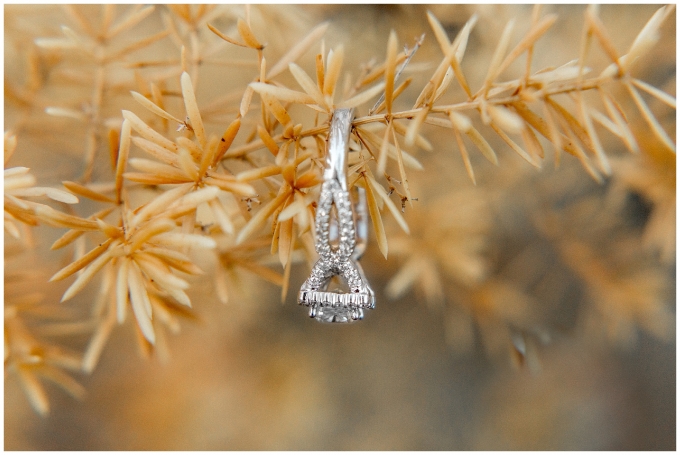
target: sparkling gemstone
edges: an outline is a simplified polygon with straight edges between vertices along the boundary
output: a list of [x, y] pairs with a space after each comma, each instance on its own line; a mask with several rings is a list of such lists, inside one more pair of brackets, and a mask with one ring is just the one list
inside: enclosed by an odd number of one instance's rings
[[[363, 313], [361, 309], [355, 309], [344, 307], [315, 306], [315, 314], [314, 319], [320, 322], [329, 323], [350, 323], [363, 318]], [[354, 312], [355, 319], [352, 317]]]

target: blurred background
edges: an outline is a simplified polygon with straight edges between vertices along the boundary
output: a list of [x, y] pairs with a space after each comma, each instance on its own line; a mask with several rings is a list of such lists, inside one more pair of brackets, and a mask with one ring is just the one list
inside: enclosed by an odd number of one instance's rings
[[[361, 263], [376, 293], [377, 307], [359, 324], [332, 326], [317, 324], [295, 303], [297, 286], [305, 280], [310, 268], [302, 262], [293, 267], [287, 299], [282, 305], [279, 288], [241, 271], [227, 305], [219, 302], [211, 272], [193, 280], [189, 293], [194, 304], [191, 316], [183, 319], [179, 333], [164, 332], [161, 348], [149, 354], [141, 353], [132, 321], [115, 328], [93, 373], [72, 373], [86, 391], [79, 401], [46, 381], [51, 411], [45, 418], [34, 413], [16, 376], [5, 373], [4, 441], [6, 450], [674, 450], [676, 422], [675, 361], [675, 155], [654, 138], [625, 91], [612, 85], [610, 93], [620, 102], [642, 151], [633, 156], [618, 138], [603, 132], [601, 139], [615, 171], [602, 185], [594, 181], [573, 156], [563, 155], [558, 167], [550, 144], [541, 170], [536, 170], [499, 142], [489, 140], [500, 158], [498, 168], [473, 153], [476, 186], [470, 181], [451, 133], [427, 124], [422, 132], [433, 145], [433, 152], [411, 149], [425, 170], [408, 174], [416, 202], [404, 212], [412, 234], [407, 236], [385, 216], [390, 252], [386, 261], [373, 242]], [[399, 108], [408, 110], [442, 57], [427, 21], [426, 11], [435, 13], [452, 39], [474, 12], [479, 16], [461, 65], [474, 91], [479, 87], [506, 21], [516, 18], [514, 43], [531, 27], [531, 5], [341, 5], [257, 6], [249, 10], [253, 30], [267, 45], [265, 53], [273, 62], [318, 23], [330, 20], [324, 48], [345, 45], [345, 69], [356, 77], [363, 62], [383, 60], [390, 30], [395, 29], [401, 43], [410, 45], [424, 32], [426, 39], [407, 70], [415, 81], [399, 101]], [[82, 175], [87, 130], [72, 119], [46, 115], [46, 106], [65, 106], [86, 111], [90, 99], [92, 66], [88, 56], [36, 47], [35, 39], [61, 37], [61, 24], [77, 29], [79, 25], [63, 7], [7, 5], [5, 9], [5, 130], [17, 135], [17, 149], [6, 167], [28, 166], [41, 186], [54, 186]], [[39, 292], [40, 304], [26, 323], [44, 341], [81, 353], [93, 333], [87, 321], [97, 289], [92, 285], [71, 302], [58, 304], [67, 284], [46, 281], [68, 261], [66, 253], [48, 248], [64, 231], [40, 226], [27, 231], [20, 242], [5, 234], [5, 312]], [[95, 163], [94, 182], [110, 180], [105, 133], [109, 125], [120, 125], [120, 109], [140, 110], [129, 95], [140, 77], [178, 79], [178, 44], [167, 38], [129, 55], [107, 70], [112, 82], [101, 107], [100, 162]], [[241, 100], [227, 95], [244, 87], [257, 73], [252, 52], [221, 43], [203, 25], [198, 36], [216, 59], [198, 68], [198, 106], [221, 100], [207, 124], [211, 133], [221, 134]], [[534, 49], [533, 70], [563, 64], [578, 57], [585, 7], [544, 5], [541, 14], [557, 13], [558, 20]], [[635, 76], [675, 96], [675, 12], [662, 25], [660, 41], [636, 68]], [[617, 50], [623, 54], [658, 7], [647, 5], [603, 5], [599, 14]], [[172, 22], [184, 26], [166, 6], [158, 5], [151, 15], [122, 38], [119, 47], [167, 29]], [[212, 10], [204, 20], [235, 37], [235, 19], [246, 15], [244, 7], [228, 5]], [[675, 109], [645, 98], [667, 133], [675, 139]], [[595, 45], [588, 64], [596, 75], [609, 63]], [[83, 6], [84, 17], [97, 25], [103, 8]], [[314, 48], [298, 62], [312, 75]], [[133, 64], [145, 60], [177, 60], [145, 69]], [[198, 260], [204, 271], [216, 268], [213, 257]], [[85, 203], [73, 209], [82, 217], [95, 211]], [[50, 329], [47, 319], [74, 330]], [[130, 7], [118, 5], [117, 15]]]

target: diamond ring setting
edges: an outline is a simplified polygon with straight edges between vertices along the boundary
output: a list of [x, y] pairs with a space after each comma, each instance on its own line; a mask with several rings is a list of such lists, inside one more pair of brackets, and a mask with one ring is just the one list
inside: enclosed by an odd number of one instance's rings
[[[364, 189], [356, 187], [352, 195], [348, 189], [346, 171], [353, 109], [336, 109], [332, 117], [327, 144], [326, 168], [318, 202], [315, 223], [315, 249], [319, 256], [308, 279], [302, 284], [298, 297], [298, 304], [309, 307], [309, 316], [321, 322], [340, 323], [348, 323], [363, 319], [365, 309], [373, 309], [375, 305], [374, 293], [367, 281], [358, 261], [366, 247], [367, 231], [367, 209]], [[349, 291], [329, 290], [332, 278], [336, 276], [343, 278]]]

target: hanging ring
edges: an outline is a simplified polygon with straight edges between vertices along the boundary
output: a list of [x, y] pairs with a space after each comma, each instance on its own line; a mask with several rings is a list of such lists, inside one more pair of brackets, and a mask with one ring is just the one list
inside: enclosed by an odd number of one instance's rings
[[[367, 234], [367, 209], [365, 191], [357, 186], [353, 203], [347, 184], [347, 161], [353, 109], [337, 109], [332, 116], [327, 144], [326, 166], [317, 208], [315, 224], [315, 247], [319, 257], [313, 268], [310, 276], [302, 285], [298, 298], [298, 303], [309, 307], [309, 316], [321, 322], [350, 322], [363, 319], [363, 309], [371, 309], [375, 307], [374, 291], [370, 288], [358, 261], [365, 249]], [[349, 292], [327, 291], [331, 278], [337, 275], [342, 277], [349, 288]]]

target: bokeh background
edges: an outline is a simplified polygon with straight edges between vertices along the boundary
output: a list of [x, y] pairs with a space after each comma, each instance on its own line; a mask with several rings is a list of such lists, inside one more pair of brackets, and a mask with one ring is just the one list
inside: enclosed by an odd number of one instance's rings
[[[179, 334], [165, 333], [164, 349], [142, 356], [130, 321], [115, 330], [94, 373], [74, 375], [87, 391], [80, 401], [47, 383], [51, 413], [41, 418], [31, 408], [15, 376], [6, 374], [4, 428], [6, 450], [675, 450], [675, 330], [675, 156], [654, 139], [630, 100], [619, 98], [643, 151], [632, 156], [618, 139], [602, 134], [603, 143], [614, 164], [614, 174], [603, 184], [595, 183], [572, 156], [565, 156], [556, 170], [551, 147], [540, 172], [497, 143], [499, 167], [473, 155], [477, 185], [470, 182], [452, 137], [433, 126], [423, 130], [435, 151], [414, 151], [426, 170], [408, 175], [417, 202], [404, 213], [413, 234], [409, 237], [387, 223], [391, 252], [386, 261], [372, 243], [362, 263], [377, 296], [377, 307], [359, 324], [338, 327], [316, 324], [295, 302], [295, 288], [307, 277], [308, 265], [294, 266], [288, 299], [280, 303], [280, 289], [244, 272], [239, 287], [225, 306], [218, 301], [210, 272], [192, 282], [193, 317], [183, 320]], [[382, 59], [391, 28], [405, 44], [427, 33], [410, 69], [415, 88], [423, 85], [442, 57], [427, 23], [426, 11], [433, 11], [452, 38], [473, 13], [480, 15], [462, 65], [469, 81], [482, 81], [505, 22], [515, 17], [518, 35], [530, 27], [532, 6], [506, 5], [309, 5], [251, 7], [251, 23], [273, 56], [279, 56], [317, 23], [330, 20], [325, 49], [344, 43], [347, 69], [354, 72], [371, 58]], [[83, 172], [83, 131], [68, 119], [49, 117], [43, 108], [53, 105], [78, 106], [88, 93], [87, 83], [75, 84], [63, 74], [89, 71], [86, 59], [36, 49], [35, 37], [60, 37], [60, 25], [76, 26], [60, 6], [6, 5], [5, 10], [5, 129], [16, 133], [19, 143], [9, 166], [28, 166], [44, 187], [75, 179]], [[5, 306], [18, 294], [40, 290], [46, 305], [54, 308], [67, 285], [46, 280], [67, 262], [64, 253], [47, 249], [64, 231], [40, 226], [30, 232], [31, 247], [18, 247], [5, 235]], [[556, 13], [560, 18], [535, 48], [534, 69], [559, 65], [578, 58], [584, 6], [544, 6], [541, 14]], [[661, 29], [661, 40], [636, 70], [636, 76], [675, 96], [675, 16], [673, 12]], [[604, 5], [599, 13], [618, 50], [623, 53], [657, 8], [652, 5]], [[251, 81], [257, 70], [247, 65], [206, 64], [200, 68], [199, 105], [206, 104]], [[438, 295], [427, 294], [427, 276], [401, 290], [395, 277], [417, 252], [439, 273]], [[120, 85], [110, 89], [104, 109], [107, 116], [138, 107], [128, 94], [135, 81], [120, 64]], [[70, 322], [86, 319], [97, 289], [93, 287], [47, 316]], [[133, 55], [127, 63], [160, 56], [178, 59], [178, 48], [167, 39]], [[91, 333], [85, 330], [44, 335], [62, 346], [81, 352]], [[166, 28], [167, 7], [160, 5], [133, 33], [147, 34]], [[211, 21], [222, 30], [232, 30], [244, 7], [222, 6]], [[653, 111], [670, 136], [675, 138], [675, 111], [649, 99]], [[605, 54], [595, 48], [588, 63], [598, 72], [607, 65]], [[242, 59], [242, 50], [226, 45], [216, 54]], [[30, 61], [38, 62], [38, 82], [28, 79]], [[399, 102], [407, 109], [420, 91], [414, 89]], [[95, 179], [106, 180], [107, 162], [95, 168]], [[95, 25], [101, 8], [83, 7]], [[314, 50], [301, 59], [301, 66], [310, 69]], [[217, 133], [227, 124], [216, 119], [209, 127]], [[212, 259], [204, 256], [199, 263], [209, 271]], [[481, 246], [468, 258], [470, 241]]]

